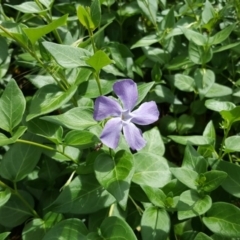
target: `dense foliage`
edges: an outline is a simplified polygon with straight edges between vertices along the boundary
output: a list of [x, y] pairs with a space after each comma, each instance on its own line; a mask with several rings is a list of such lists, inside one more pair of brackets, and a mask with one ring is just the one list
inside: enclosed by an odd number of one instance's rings
[[[0, 239], [47, 240], [76, 240], [80, 239], [97, 240], [103, 239], [150, 240], [178, 239], [183, 240], [221, 240], [240, 239], [240, 124], [240, 42], [239, 37], [240, 5], [238, 0], [77, 0], [36, 0], [32, 1], [2, 0], [0, 4], [0, 198]], [[122, 129], [120, 141], [116, 141]], [[108, 127], [115, 120], [114, 126]]]

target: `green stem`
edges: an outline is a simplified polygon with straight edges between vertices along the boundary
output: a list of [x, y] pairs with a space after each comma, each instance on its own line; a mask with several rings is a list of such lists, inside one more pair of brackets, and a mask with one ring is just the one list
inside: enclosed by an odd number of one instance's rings
[[140, 215], [142, 215], [144, 211], [145, 210], [141, 210], [143, 209], [138, 205], [137, 204], [131, 196], [129, 194], [129, 197], [132, 202], [135, 206]]
[[58, 152], [59, 153], [63, 155], [71, 160], [75, 163], [77, 164], [77, 161], [69, 156], [63, 152], [51, 147], [45, 145], [30, 141], [21, 139], [19, 139], [15, 142], [27, 144], [39, 147], [45, 149], [52, 151]]
[[225, 154], [223, 152], [224, 144], [227, 137], [231, 128], [231, 124], [229, 124], [229, 125], [225, 131], [224, 130], [224, 135], [221, 145], [221, 147], [219, 155], [219, 159], [223, 159], [222, 158]]
[[102, 95], [101, 82], [100, 84], [99, 72], [95, 72], [94, 75], [95, 78], [97, 83], [100, 95]]
[[97, 51], [96, 45], [95, 44], [92, 30], [89, 28], [88, 30], [90, 38], [94, 53]]

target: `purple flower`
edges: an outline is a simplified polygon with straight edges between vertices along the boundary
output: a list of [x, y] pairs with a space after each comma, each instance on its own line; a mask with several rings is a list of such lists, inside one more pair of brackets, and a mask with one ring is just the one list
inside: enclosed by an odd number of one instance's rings
[[143, 125], [147, 125], [152, 123], [156, 121], [159, 116], [159, 112], [156, 103], [153, 101], [143, 103], [138, 109], [132, 111], [135, 106], [137, 102], [138, 96], [137, 85], [133, 80], [129, 79], [124, 79], [116, 82], [113, 86], [113, 90], [120, 100], [122, 104], [122, 107], [117, 101], [112, 98], [104, 96], [98, 97], [95, 102], [94, 117], [97, 121], [112, 117], [106, 124], [101, 134], [100, 138], [103, 143], [109, 147], [115, 149], [118, 145], [120, 137], [121, 132], [123, 129], [123, 133], [128, 144], [133, 150], [139, 150], [145, 146], [146, 142], [143, 138], [141, 130], [137, 128], [134, 124]]

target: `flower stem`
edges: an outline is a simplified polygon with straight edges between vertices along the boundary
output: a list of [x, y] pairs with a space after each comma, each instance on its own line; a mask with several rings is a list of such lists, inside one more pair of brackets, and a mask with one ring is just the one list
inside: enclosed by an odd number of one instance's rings
[[135, 201], [129, 194], [129, 197], [132, 202], [135, 206], [140, 215], [142, 215], [144, 211]]

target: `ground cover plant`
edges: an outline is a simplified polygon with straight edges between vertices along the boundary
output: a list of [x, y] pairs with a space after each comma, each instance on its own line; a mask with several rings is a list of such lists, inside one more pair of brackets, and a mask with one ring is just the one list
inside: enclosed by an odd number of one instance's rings
[[168, 0], [80, 0], [76, 1], [52, 0], [19, 1], [14, 0], [5, 0], [0, 2], [0, 239], [47, 240], [51, 239], [72, 240], [85, 239], [168, 240], [221, 240], [240, 239], [240, 154], [240, 44], [239, 37], [240, 5], [238, 0]]

